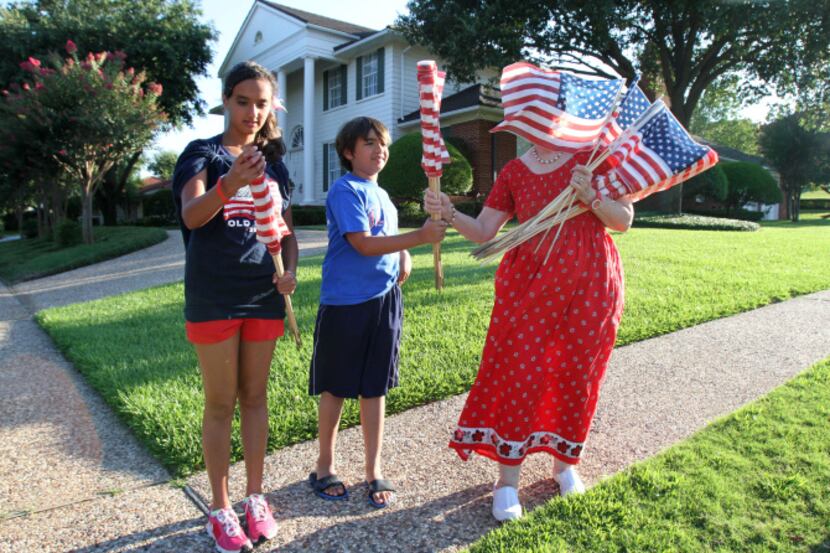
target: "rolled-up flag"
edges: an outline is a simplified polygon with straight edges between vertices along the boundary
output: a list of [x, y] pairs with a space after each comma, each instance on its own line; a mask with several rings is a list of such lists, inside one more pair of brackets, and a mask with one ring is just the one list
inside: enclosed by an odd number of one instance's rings
[[[282, 238], [291, 234], [274, 201], [274, 194], [281, 204], [282, 200], [278, 190], [271, 186], [270, 181], [263, 176], [250, 184], [251, 193], [253, 197], [256, 221], [256, 234], [257, 240], [265, 244], [274, 262], [278, 279], [284, 275], [284, 269], [280, 253]], [[298, 350], [301, 346], [301, 339], [290, 296], [284, 295], [286, 316]]]

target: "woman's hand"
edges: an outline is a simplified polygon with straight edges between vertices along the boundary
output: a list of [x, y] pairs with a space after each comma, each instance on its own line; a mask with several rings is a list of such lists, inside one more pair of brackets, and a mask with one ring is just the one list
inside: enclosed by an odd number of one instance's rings
[[406, 250], [400, 250], [400, 263], [399, 276], [397, 282], [401, 286], [409, 277], [411, 273], [412, 269], [412, 259], [410, 253]]
[[453, 206], [448, 196], [444, 193], [436, 193], [430, 189], [426, 189], [424, 195], [423, 210], [431, 215], [439, 214], [441, 218], [446, 221], [451, 219]]
[[296, 275], [291, 271], [286, 270], [283, 274], [282, 278], [278, 278], [276, 273], [274, 273], [272, 281], [277, 288], [278, 292], [283, 295], [290, 295], [295, 291], [297, 284]]
[[592, 185], [592, 172], [585, 165], [576, 165], [573, 171], [572, 177], [569, 185], [571, 186], [576, 193], [577, 199], [584, 204], [590, 206], [593, 201], [597, 198], [597, 194]]
[[241, 152], [232, 165], [228, 173], [223, 177], [222, 181], [226, 195], [229, 199], [233, 195], [241, 188], [251, 183], [263, 174], [266, 166], [266, 162], [263, 155], [254, 144], [250, 144], [243, 147]]

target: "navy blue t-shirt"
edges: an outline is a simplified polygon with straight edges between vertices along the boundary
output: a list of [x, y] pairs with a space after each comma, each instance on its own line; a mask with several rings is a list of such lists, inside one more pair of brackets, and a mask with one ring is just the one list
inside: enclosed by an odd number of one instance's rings
[[[284, 319], [284, 301], [272, 282], [275, 266], [264, 244], [257, 242], [253, 200], [248, 186], [241, 188], [215, 216], [203, 226], [192, 230], [187, 229], [181, 218], [181, 193], [185, 184], [202, 170], [207, 170], [206, 185], [208, 190], [216, 184], [218, 178], [229, 171], [235, 158], [222, 147], [222, 134], [212, 138], [190, 142], [180, 156], [175, 167], [172, 186], [176, 212], [186, 249], [185, 280], [185, 318], [192, 323], [237, 318]], [[267, 165], [266, 174], [274, 195], [277, 190], [282, 198], [281, 212], [285, 213], [291, 204], [288, 173], [283, 161]]]

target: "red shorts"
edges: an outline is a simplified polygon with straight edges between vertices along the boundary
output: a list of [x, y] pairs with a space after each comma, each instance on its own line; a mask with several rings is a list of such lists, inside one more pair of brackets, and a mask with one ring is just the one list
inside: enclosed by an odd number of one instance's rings
[[211, 344], [221, 342], [233, 336], [239, 331], [241, 341], [261, 341], [274, 340], [284, 334], [284, 322], [280, 319], [267, 319], [245, 318], [243, 319], [229, 319], [200, 322], [192, 322], [186, 321], [185, 327], [188, 340], [195, 344]]

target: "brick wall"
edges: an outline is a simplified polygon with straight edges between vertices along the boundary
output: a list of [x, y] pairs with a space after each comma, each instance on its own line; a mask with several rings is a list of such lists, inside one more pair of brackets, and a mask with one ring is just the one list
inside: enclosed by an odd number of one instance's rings
[[473, 194], [486, 196], [493, 184], [493, 145], [495, 142], [495, 169], [497, 173], [510, 160], [516, 157], [516, 139], [514, 135], [504, 132], [492, 134], [488, 131], [498, 123], [478, 119], [473, 121], [461, 123], [442, 129], [444, 139], [450, 141], [461, 150], [472, 166], [473, 178]]

